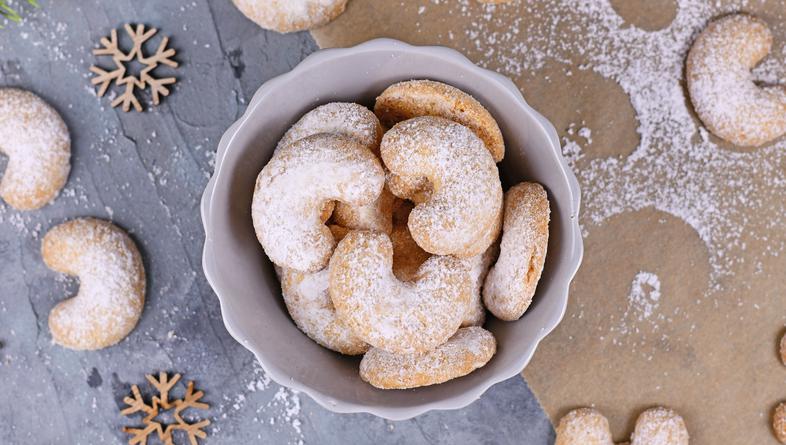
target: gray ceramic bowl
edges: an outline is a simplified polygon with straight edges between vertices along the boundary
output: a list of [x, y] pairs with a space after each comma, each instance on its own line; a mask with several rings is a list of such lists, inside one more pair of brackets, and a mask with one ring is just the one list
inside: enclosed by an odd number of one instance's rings
[[[417, 47], [387, 39], [377, 39], [352, 48], [322, 50], [308, 57], [292, 71], [264, 83], [255, 94], [244, 115], [225, 132], [217, 150], [215, 172], [204, 193], [201, 208], [206, 237], [203, 256], [205, 275], [219, 298], [226, 328], [239, 342], [254, 353], [270, 377], [278, 383], [306, 393], [324, 407], [335, 412], [367, 412], [393, 420], [406, 419], [434, 409], [454, 409], [464, 407], [480, 397], [491, 385], [519, 374], [531, 358], [539, 342], [558, 325], [566, 309], [569, 285], [580, 263], [583, 249], [578, 222], [580, 194], [576, 179], [562, 157], [556, 131], [548, 121], [528, 105], [512, 81], [496, 73], [477, 67], [457, 51], [441, 47]], [[548, 190], [552, 208], [548, 257], [533, 305], [519, 322], [502, 322], [491, 317], [486, 326], [498, 340], [498, 352], [488, 365], [465, 377], [431, 387], [399, 391], [381, 391], [363, 382], [358, 375], [359, 358], [346, 358], [319, 346], [299, 331], [286, 313], [273, 267], [255, 238], [250, 211], [252, 195], [256, 176], [269, 159], [280, 136], [303, 114], [318, 105], [333, 101], [352, 101], [372, 106], [376, 96], [393, 82], [426, 78], [446, 82], [472, 94], [494, 114], [506, 139], [506, 156], [500, 167], [504, 185], [509, 186], [523, 180], [538, 181]]]

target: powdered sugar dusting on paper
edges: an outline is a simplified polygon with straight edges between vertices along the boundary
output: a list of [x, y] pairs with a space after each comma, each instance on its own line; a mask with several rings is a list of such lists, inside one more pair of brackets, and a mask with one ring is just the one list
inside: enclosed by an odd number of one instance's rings
[[[683, 87], [685, 57], [694, 38], [712, 18], [746, 8], [746, 2], [720, 6], [703, 2], [679, 0], [677, 15], [667, 28], [652, 32], [628, 26], [607, 1], [582, 1], [550, 0], [544, 5], [532, 6], [520, 3], [484, 6], [480, 15], [468, 0], [461, 0], [453, 13], [475, 15], [465, 32], [473, 47], [464, 49], [481, 56], [479, 63], [496, 69], [515, 78], [539, 70], [547, 60], [565, 64], [570, 70], [589, 70], [616, 81], [629, 96], [638, 120], [639, 145], [629, 157], [590, 158], [582, 152], [592, 134], [590, 127], [566, 141], [563, 150], [577, 175], [582, 189], [583, 205], [581, 223], [585, 234], [614, 215], [651, 207], [679, 218], [692, 227], [707, 247], [711, 271], [711, 289], [719, 290], [723, 278], [728, 276], [752, 254], [757, 262], [764, 256], [781, 254], [786, 238], [781, 232], [773, 234], [772, 228], [786, 225], [786, 178], [782, 175], [786, 161], [786, 142], [782, 140], [758, 150], [737, 151], [719, 146], [692, 116], [689, 101]], [[753, 71], [756, 78], [772, 78], [784, 72], [766, 58], [762, 68]], [[751, 252], [746, 240], [767, 243], [762, 252]], [[784, 54], [778, 52], [769, 57], [783, 62]]]

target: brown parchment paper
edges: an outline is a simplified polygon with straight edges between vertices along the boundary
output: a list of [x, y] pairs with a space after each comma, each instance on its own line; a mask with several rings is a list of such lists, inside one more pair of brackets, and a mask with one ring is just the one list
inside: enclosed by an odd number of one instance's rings
[[[776, 444], [770, 428], [772, 409], [786, 397], [786, 368], [779, 361], [776, 348], [786, 320], [786, 218], [786, 193], [766, 193], [767, 202], [752, 206], [750, 199], [735, 201], [735, 176], [746, 174], [749, 187], [766, 189], [786, 175], [786, 164], [777, 151], [744, 149], [720, 143], [720, 150], [757, 154], [750, 162], [778, 164], [758, 175], [745, 171], [719, 171], [714, 177], [728, 177], [729, 185], [716, 192], [725, 208], [706, 210], [728, 215], [726, 230], [739, 232], [728, 252], [718, 253], [718, 242], [711, 243], [684, 218], [650, 207], [623, 211], [597, 222], [582, 215], [586, 251], [583, 264], [572, 286], [569, 306], [563, 322], [541, 345], [523, 374], [554, 423], [571, 408], [594, 405], [609, 418], [616, 441], [627, 441], [640, 411], [659, 404], [674, 408], [685, 418], [694, 444]], [[615, 81], [590, 70], [579, 69], [586, 61], [582, 54], [544, 55], [537, 69], [520, 69], [498, 53], [517, 47], [534, 54], [548, 46], [550, 37], [526, 35], [532, 20], [567, 21], [544, 29], [580, 44], [584, 37], [551, 1], [521, 2], [490, 8], [469, 0], [417, 1], [350, 0], [346, 13], [327, 26], [312, 32], [321, 47], [350, 46], [375, 37], [392, 37], [415, 44], [436, 44], [456, 48], [478, 63], [512, 77], [531, 104], [553, 122], [561, 137], [578, 142], [584, 156], [573, 164], [583, 190], [584, 206], [596, 213], [603, 204], [601, 179], [585, 174], [595, 161], [607, 159], [625, 160], [640, 145], [637, 117], [628, 95]], [[692, 2], [663, 0], [619, 0], [611, 3], [626, 24], [657, 32], [671, 23], [678, 9]], [[724, 1], [708, 6], [707, 18], [738, 9], [761, 16], [772, 26], [777, 41], [772, 56], [776, 67], [786, 64], [784, 21], [786, 0], [734, 4]], [[658, 277], [658, 307], [631, 307], [632, 288], [642, 272]], [[658, 146], [655, 157], [682, 147], [670, 147], [668, 137], [650, 141]], [[658, 180], [666, 190], [675, 177], [654, 175], [652, 193], [658, 193]], [[576, 137], [578, 127], [590, 128], [592, 142]], [[727, 272], [715, 276], [712, 265], [723, 264]], [[651, 294], [653, 287], [646, 284], [640, 288]], [[636, 51], [622, 46], [618, 51]]]

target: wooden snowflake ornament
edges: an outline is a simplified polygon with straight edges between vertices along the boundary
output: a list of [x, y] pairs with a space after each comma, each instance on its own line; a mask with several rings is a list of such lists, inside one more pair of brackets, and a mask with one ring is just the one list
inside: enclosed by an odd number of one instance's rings
[[[157, 106], [160, 102], [160, 96], [168, 96], [170, 92], [169, 86], [176, 82], [176, 77], [156, 78], [151, 73], [161, 64], [174, 68], [178, 68], [178, 63], [172, 59], [176, 54], [175, 50], [168, 47], [169, 38], [164, 36], [155, 53], [149, 56], [145, 56], [143, 45], [159, 31], [155, 28], [146, 29], [144, 25], [138, 25], [134, 28], [128, 23], [124, 27], [132, 42], [132, 49], [127, 52], [120, 48], [117, 30], [113, 29], [109, 37], [102, 37], [100, 41], [101, 47], [93, 50], [93, 54], [97, 56], [111, 56], [115, 66], [114, 70], [108, 71], [94, 65], [89, 68], [96, 76], [91, 79], [91, 84], [100, 86], [96, 95], [102, 98], [113, 82], [116, 86], [125, 88], [123, 93], [111, 102], [112, 107], [122, 106], [124, 112], [129, 112], [132, 105], [136, 111], [142, 111], [142, 107], [135, 93], [136, 89], [143, 90], [149, 88], [152, 95], [153, 104]], [[126, 63], [135, 61], [141, 64], [143, 68], [138, 77], [128, 73]]]
[[[194, 391], [194, 382], [190, 380], [186, 387], [185, 393], [181, 399], [170, 400], [170, 391], [180, 380], [181, 374], [176, 374], [170, 379], [166, 372], [160, 372], [158, 380], [152, 375], [147, 375], [145, 379], [157, 390], [158, 395], [152, 397], [149, 405], [144, 399], [137, 385], [132, 385], [132, 395], [124, 398], [127, 408], [121, 410], [121, 415], [128, 416], [139, 413], [144, 415], [141, 427], [123, 427], [123, 431], [130, 434], [129, 445], [146, 445], [148, 440], [155, 433], [164, 445], [174, 445], [173, 433], [178, 430], [183, 431], [187, 436], [191, 445], [198, 445], [198, 439], [205, 439], [207, 434], [204, 430], [211, 422], [206, 419], [194, 423], [190, 423], [182, 417], [183, 411], [190, 409], [208, 409], [209, 405], [199, 401], [205, 394], [201, 391]], [[174, 423], [166, 424], [156, 420], [161, 410], [166, 411], [174, 408], [173, 413]]]

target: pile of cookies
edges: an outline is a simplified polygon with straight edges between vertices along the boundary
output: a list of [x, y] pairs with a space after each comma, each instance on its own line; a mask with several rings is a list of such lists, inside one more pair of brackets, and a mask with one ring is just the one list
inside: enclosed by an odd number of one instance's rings
[[284, 301], [295, 324], [321, 346], [348, 355], [364, 355], [359, 368], [362, 379], [379, 388], [398, 389], [438, 384], [469, 373], [485, 365], [497, 351], [495, 337], [483, 328], [487, 310], [501, 320], [518, 320], [529, 307], [544, 266], [548, 240], [550, 205], [544, 188], [536, 183], [520, 183], [504, 193], [496, 163], [503, 159], [505, 149], [502, 133], [492, 115], [472, 96], [451, 86], [428, 79], [394, 83], [377, 98], [374, 111], [353, 103], [329, 103], [307, 113], [280, 139], [273, 156], [257, 177], [252, 204], [252, 217], [258, 239], [280, 276]]

